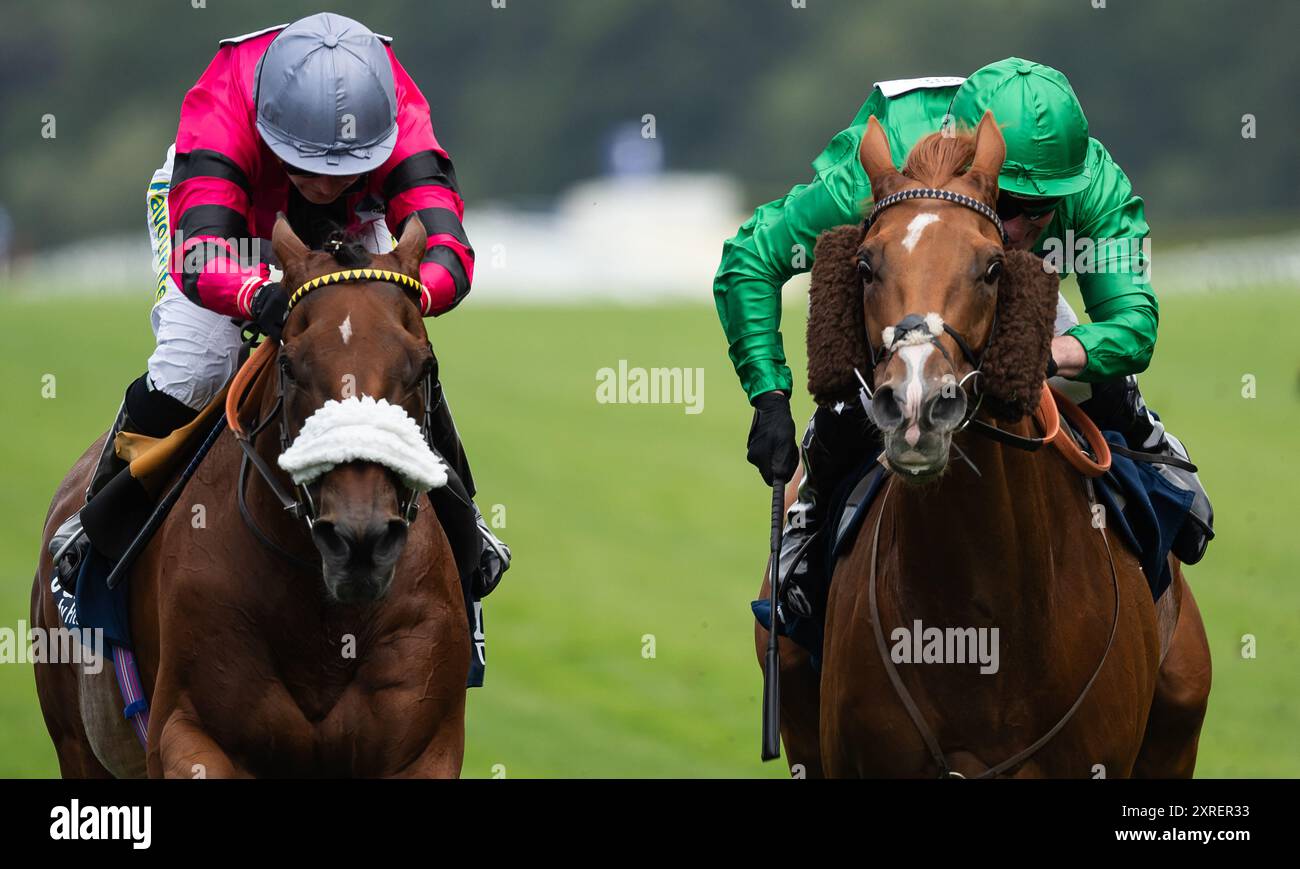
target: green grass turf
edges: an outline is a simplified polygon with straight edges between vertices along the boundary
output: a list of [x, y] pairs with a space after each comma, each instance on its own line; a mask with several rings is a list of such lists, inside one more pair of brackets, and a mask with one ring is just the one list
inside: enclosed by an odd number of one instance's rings
[[[743, 459], [750, 412], [731, 371], [716, 316], [709, 305], [504, 308], [471, 304], [431, 324], [447, 390], [474, 467], [483, 510], [502, 504], [517, 563], [486, 607], [490, 660], [487, 688], [470, 692], [465, 775], [486, 778], [501, 764], [507, 776], [781, 776], [782, 765], [758, 763], [760, 675], [753, 654], [750, 608], [765, 557], [770, 503], [766, 488]], [[1300, 587], [1300, 538], [1294, 530], [1300, 469], [1292, 457], [1300, 415], [1299, 354], [1283, 329], [1261, 329], [1258, 322], [1288, 324], [1300, 317], [1300, 294], [1262, 289], [1219, 296], [1167, 296], [1162, 303], [1161, 343], [1151, 372], [1142, 379], [1148, 401], [1188, 445], [1215, 500], [1219, 536], [1204, 563], [1188, 572], [1207, 621], [1216, 675], [1197, 773], [1209, 776], [1300, 776]], [[152, 347], [146, 294], [101, 299], [36, 301], [0, 295], [5, 337], [0, 366], [6, 436], [0, 442], [5, 485], [0, 488], [0, 628], [25, 620], [40, 530], [52, 491], [71, 461], [109, 422], [126, 383], [140, 372]], [[29, 665], [0, 666], [0, 776], [50, 776], [58, 770], [38, 709]], [[704, 413], [688, 416], [680, 406], [599, 404], [595, 398], [596, 372], [624, 358], [630, 365], [705, 368]], [[800, 384], [803, 298], [788, 305], [787, 342]], [[1247, 373], [1257, 378], [1258, 398], [1243, 399], [1241, 380]], [[1242, 635], [1257, 637], [1257, 658], [1241, 658]], [[57, 377], [57, 398], [41, 398], [42, 376]], [[645, 635], [653, 635], [655, 657], [642, 656]], [[800, 394], [796, 412], [805, 419], [811, 404]]]

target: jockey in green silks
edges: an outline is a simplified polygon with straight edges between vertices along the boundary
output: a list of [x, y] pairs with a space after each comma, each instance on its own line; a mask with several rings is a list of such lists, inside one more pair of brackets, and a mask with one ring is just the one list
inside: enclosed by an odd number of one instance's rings
[[[1044, 256], [1061, 273], [1075, 272], [1090, 322], [1082, 325], [1063, 298], [1059, 302], [1050, 371], [1102, 428], [1122, 432], [1131, 448], [1188, 460], [1185, 449], [1144, 406], [1134, 376], [1148, 367], [1156, 343], [1158, 303], [1149, 281], [1149, 233], [1142, 200], [1101, 142], [1089, 137], [1087, 119], [1065, 75], [1052, 68], [1016, 57], [985, 65], [968, 78], [934, 77], [878, 83], [853, 120], [812, 163], [814, 178], [759, 208], [725, 244], [714, 284], [716, 306], [730, 346], [729, 355], [755, 410], [747, 455], [769, 484], [792, 477], [799, 461], [788, 397], [793, 384], [780, 334], [781, 287], [791, 276], [811, 269], [816, 238], [826, 229], [861, 221], [872, 205], [872, 192], [857, 152], [869, 117], [875, 116], [886, 132], [894, 162], [901, 167], [916, 141], [949, 125], [974, 129], [985, 111], [992, 110], [1006, 141], [1007, 157], [1000, 175], [997, 210], [1008, 232], [1008, 245]], [[823, 524], [832, 492], [864, 458], [865, 410], [856, 406], [818, 407], [801, 442], [805, 470], [797, 500], [788, 514], [781, 563], [783, 608], [804, 616], [821, 609], [828, 581], [822, 546], [807, 546], [807, 557], [794, 564], [795, 555]], [[1158, 463], [1154, 467], [1181, 488], [1195, 492], [1190, 516], [1172, 549], [1185, 564], [1198, 562], [1213, 535], [1211, 506], [1194, 471]], [[1075, 256], [1082, 239], [1092, 240], [1090, 256]]]

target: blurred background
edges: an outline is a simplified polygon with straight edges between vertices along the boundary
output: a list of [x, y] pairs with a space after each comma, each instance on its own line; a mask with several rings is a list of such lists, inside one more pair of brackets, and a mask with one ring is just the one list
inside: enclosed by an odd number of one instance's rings
[[[749, 609], [766, 556], [768, 496], [743, 456], [750, 411], [732, 373], [710, 293], [721, 245], [754, 207], [811, 178], [810, 161], [851, 119], [877, 80], [966, 73], [1013, 54], [1057, 66], [1072, 80], [1092, 127], [1144, 197], [1153, 234], [1153, 283], [1161, 301], [1161, 339], [1143, 392], [1197, 460], [1215, 505], [1219, 536], [1202, 564], [1187, 570], [1210, 633], [1216, 676], [1197, 774], [1213, 776], [1300, 776], [1300, 543], [1294, 535], [1300, 468], [1292, 459], [1300, 415], [1300, 206], [1300, 167], [1295, 122], [1300, 6], [1281, 0], [1191, 4], [1177, 0], [914, 0], [865, 4], [848, 0], [402, 0], [380, 3], [225, 0], [139, 0], [126, 11], [109, 3], [0, 3], [0, 322], [4, 322], [0, 400], [13, 436], [0, 439], [0, 628], [25, 620], [42, 522], [53, 490], [75, 457], [101, 432], [153, 347], [147, 316], [154, 294], [143, 208], [145, 186], [174, 136], [181, 99], [223, 39], [331, 9], [395, 37], [394, 49], [431, 104], [435, 131], [456, 164], [478, 261], [474, 294], [430, 329], [487, 513], [498, 504], [518, 562], [487, 606], [488, 686], [470, 693], [466, 776], [783, 776], [785, 767], [758, 763], [759, 688]], [[56, 775], [27, 664], [0, 666], [0, 776]], [[687, 414], [680, 405], [599, 404], [594, 396], [598, 370], [627, 365], [704, 369], [703, 413]], [[797, 386], [802, 382], [804, 283], [787, 286], [785, 336]], [[48, 375], [56, 377], [56, 396], [41, 395]], [[800, 391], [797, 416], [811, 411]]]

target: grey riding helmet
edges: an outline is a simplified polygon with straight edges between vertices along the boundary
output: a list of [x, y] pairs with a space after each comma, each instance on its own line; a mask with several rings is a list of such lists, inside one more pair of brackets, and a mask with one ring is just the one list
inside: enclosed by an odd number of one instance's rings
[[333, 13], [319, 13], [291, 23], [271, 42], [258, 64], [255, 86], [258, 131], [272, 152], [288, 165], [313, 173], [336, 176], [361, 174], [379, 168], [392, 152], [398, 136], [395, 77], [383, 39], [355, 20]]

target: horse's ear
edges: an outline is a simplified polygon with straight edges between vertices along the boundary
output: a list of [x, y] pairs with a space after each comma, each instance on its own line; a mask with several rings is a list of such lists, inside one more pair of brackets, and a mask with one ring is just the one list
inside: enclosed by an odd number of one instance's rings
[[298, 275], [302, 273], [302, 267], [310, 251], [293, 230], [284, 214], [279, 212], [273, 228], [272, 237], [272, 249], [285, 275]]
[[860, 145], [858, 154], [860, 162], [867, 175], [870, 182], [873, 200], [878, 201], [896, 190], [902, 177], [893, 164], [886, 134], [873, 114], [868, 120]]
[[855, 368], [870, 377], [861, 284], [857, 269], [856, 255], [863, 236], [861, 225], [850, 225], [828, 230], [820, 236], [815, 248], [809, 295], [809, 312], [807, 325], [808, 389], [819, 405], [830, 405], [840, 401], [855, 401], [859, 387], [854, 372]]
[[1040, 258], [1026, 251], [1007, 250], [997, 292], [997, 319], [994, 333], [983, 358], [981, 388], [986, 399], [985, 406], [999, 419], [1014, 421], [1036, 410], [1047, 369], [1059, 290], [1059, 276]]
[[975, 153], [967, 176], [980, 187], [982, 195], [991, 202], [997, 195], [997, 180], [1006, 156], [1005, 140], [998, 126], [991, 110], [986, 110], [976, 130], [975, 137]]
[[426, 251], [427, 233], [421, 221], [415, 215], [411, 215], [406, 221], [396, 247], [392, 253], [396, 258], [402, 273], [418, 279], [421, 262]]

